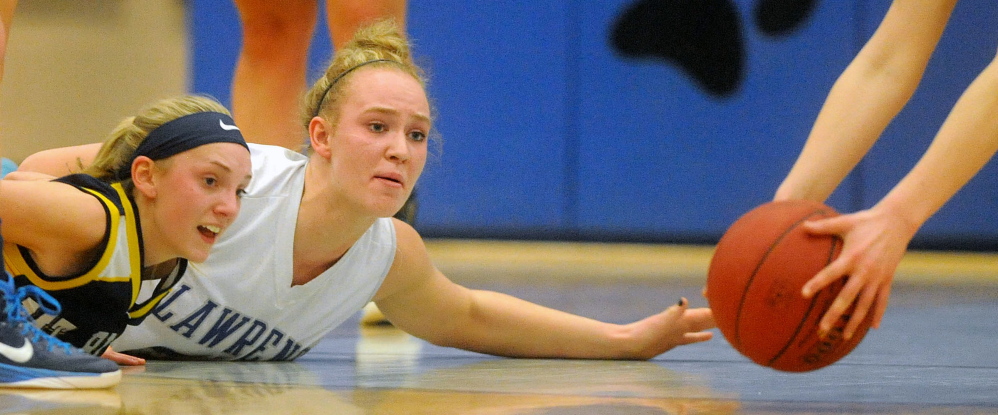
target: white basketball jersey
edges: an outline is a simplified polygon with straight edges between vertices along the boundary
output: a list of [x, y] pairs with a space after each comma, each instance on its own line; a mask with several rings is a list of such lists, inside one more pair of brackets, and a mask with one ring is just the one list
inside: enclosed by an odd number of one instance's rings
[[384, 279], [394, 259], [396, 240], [394, 224], [390, 218], [379, 218], [335, 265], [304, 285], [292, 286], [292, 257], [295, 226], [304, 184], [304, 175], [307, 157], [280, 147], [251, 144], [253, 176], [237, 219], [223, 234], [204, 263], [191, 263], [185, 276], [138, 327], [129, 327], [113, 346], [117, 351], [155, 358], [239, 360], [291, 360], [303, 354], [319, 342], [324, 335], [360, 310], [372, 298]]

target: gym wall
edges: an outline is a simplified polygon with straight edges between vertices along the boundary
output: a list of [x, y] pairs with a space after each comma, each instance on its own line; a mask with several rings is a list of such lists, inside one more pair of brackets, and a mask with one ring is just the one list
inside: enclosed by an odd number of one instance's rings
[[[769, 199], [797, 156], [829, 88], [876, 27], [891, 2], [862, 0], [814, 1], [815, 9], [778, 31], [758, 19], [761, 0], [709, 1], [713, 13], [683, 12], [675, 5], [692, 2], [649, 0], [581, 0], [511, 1], [410, 0], [408, 27], [418, 57], [428, 70], [437, 131], [443, 140], [442, 152], [431, 157], [418, 189], [417, 228], [428, 237], [452, 237], [696, 243], [712, 243], [740, 214]], [[145, 103], [179, 89], [210, 94], [228, 103], [231, 77], [240, 44], [239, 21], [233, 4], [225, 0], [143, 2], [123, 0], [99, 2], [103, 12], [89, 12], [70, 23], [52, 22], [34, 37], [74, 30], [69, 38], [83, 42], [56, 54], [71, 62], [87, 61], [86, 70], [72, 66], [52, 74], [48, 64], [24, 57], [35, 46], [24, 19], [15, 20], [5, 78], [0, 94], [0, 128], [7, 156], [28, 154], [9, 137], [43, 138], [54, 144], [97, 141], [120, 118]], [[828, 203], [844, 212], [870, 207], [917, 161], [962, 90], [993, 57], [998, 46], [998, 10], [988, 2], [963, 2], [957, 8], [916, 96]], [[998, 223], [989, 219], [998, 205], [998, 168], [992, 162], [922, 229], [913, 245], [924, 248], [998, 250]], [[324, 22], [317, 29], [310, 58], [313, 80], [331, 57]], [[693, 60], [676, 58], [680, 44], [694, 45]], [[13, 126], [11, 119], [30, 120], [31, 130]], [[62, 7], [86, 8], [69, 1], [55, 1]], [[21, 5], [44, 17], [41, 6]], [[28, 87], [27, 75], [44, 78]]]

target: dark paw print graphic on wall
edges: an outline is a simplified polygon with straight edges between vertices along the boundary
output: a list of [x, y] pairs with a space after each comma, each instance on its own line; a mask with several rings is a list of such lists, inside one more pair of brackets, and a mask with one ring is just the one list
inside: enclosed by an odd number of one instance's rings
[[[745, 51], [740, 20], [732, 0], [639, 0], [624, 11], [616, 20], [610, 34], [610, 45], [624, 57], [662, 59], [677, 66], [710, 94], [719, 97], [728, 97], [737, 90], [744, 76]], [[802, 25], [814, 10], [815, 0], [759, 0], [754, 11], [754, 23], [763, 33], [773, 36], [787, 35]]]
[[774, 36], [789, 34], [803, 24], [813, 11], [816, 1], [814, 0], [760, 0], [757, 4], [754, 11], [754, 19], [758, 27], [763, 33]]

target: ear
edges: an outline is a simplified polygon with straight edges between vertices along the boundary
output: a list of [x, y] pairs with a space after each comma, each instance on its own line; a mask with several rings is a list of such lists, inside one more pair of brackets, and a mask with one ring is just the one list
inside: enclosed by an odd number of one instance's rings
[[155, 162], [148, 157], [144, 156], [139, 156], [133, 162], [131, 168], [131, 176], [136, 191], [149, 199], [154, 199], [157, 194], [154, 173], [154, 166]]
[[311, 118], [308, 128], [310, 144], [315, 153], [326, 159], [331, 158], [331, 153], [330, 140], [332, 135], [329, 129], [329, 123], [324, 119], [318, 116]]

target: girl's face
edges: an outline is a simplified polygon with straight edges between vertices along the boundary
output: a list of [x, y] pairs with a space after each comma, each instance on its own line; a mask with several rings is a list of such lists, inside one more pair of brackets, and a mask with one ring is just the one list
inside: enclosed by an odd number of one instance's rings
[[146, 265], [154, 264], [176, 257], [185, 258], [193, 262], [203, 262], [220, 233], [234, 221], [240, 208], [240, 199], [251, 178], [251, 164], [249, 152], [241, 145], [230, 143], [213, 143], [194, 148], [163, 160], [156, 161], [151, 171], [151, 191], [141, 190], [149, 200], [150, 212], [141, 212], [146, 261]]
[[[337, 195], [364, 214], [380, 217], [390, 217], [400, 209], [411, 193], [425, 165], [427, 153], [427, 139], [431, 129], [430, 107], [422, 86], [412, 76], [394, 68], [364, 68], [352, 75], [343, 96], [337, 125], [323, 145], [316, 146], [315, 136], [312, 143], [316, 153], [329, 160], [333, 185], [337, 191]], [[319, 118], [323, 127], [329, 129], [329, 123]]]

